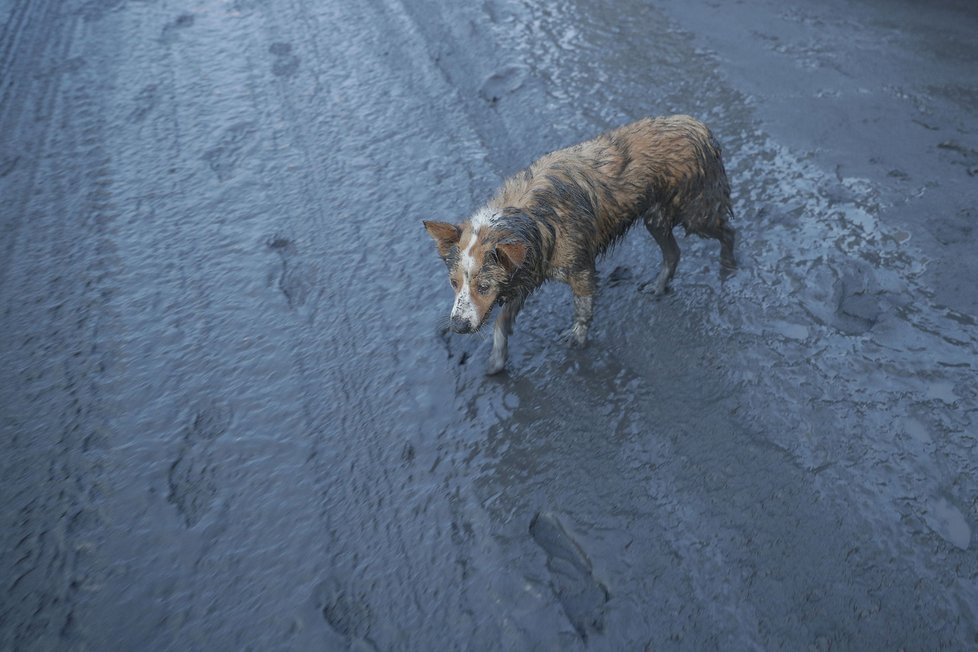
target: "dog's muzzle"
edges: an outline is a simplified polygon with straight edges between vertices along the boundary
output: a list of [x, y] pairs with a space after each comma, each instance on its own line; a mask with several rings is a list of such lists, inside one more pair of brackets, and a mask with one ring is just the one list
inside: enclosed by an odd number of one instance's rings
[[463, 334], [472, 332], [474, 329], [472, 325], [468, 320], [457, 315], [451, 317], [451, 328], [453, 332]]

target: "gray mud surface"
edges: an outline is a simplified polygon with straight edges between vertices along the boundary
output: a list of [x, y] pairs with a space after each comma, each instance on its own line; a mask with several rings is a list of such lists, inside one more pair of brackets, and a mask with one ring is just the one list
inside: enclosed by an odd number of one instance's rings
[[[385, 0], [7, 0], [0, 13], [0, 650], [816, 650], [976, 649], [978, 642], [978, 15], [971, 3], [654, 0], [650, 2]], [[716, 243], [687, 238], [672, 293], [656, 302], [638, 288], [656, 275], [660, 254], [646, 233], [636, 230], [598, 266], [603, 280], [588, 349], [571, 351], [557, 341], [572, 317], [567, 287], [548, 285], [530, 299], [511, 340], [509, 374], [485, 378], [489, 341], [438, 334], [452, 295], [421, 219], [461, 220], [490, 195], [500, 180], [542, 154], [643, 115], [687, 112], [709, 123], [723, 143], [736, 204], [740, 270], [721, 282]]]

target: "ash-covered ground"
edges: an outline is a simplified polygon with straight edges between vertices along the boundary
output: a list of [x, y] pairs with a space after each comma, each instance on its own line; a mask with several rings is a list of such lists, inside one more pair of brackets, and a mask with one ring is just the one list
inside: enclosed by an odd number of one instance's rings
[[[967, 2], [638, 1], [418, 0], [24, 0], [0, 5], [0, 650], [359, 650], [968, 649], [978, 647], [978, 114], [978, 12]], [[489, 341], [439, 333], [452, 294], [421, 219], [461, 221], [489, 197], [500, 181], [539, 156], [641, 116], [688, 112], [709, 124], [722, 142], [735, 197], [739, 271], [721, 281], [716, 242], [687, 239], [672, 293], [657, 301], [639, 290], [659, 269], [659, 249], [640, 227], [605, 259], [589, 348], [572, 351], [558, 341], [572, 318], [568, 288], [550, 284], [531, 298], [511, 340], [509, 373], [485, 378]]]

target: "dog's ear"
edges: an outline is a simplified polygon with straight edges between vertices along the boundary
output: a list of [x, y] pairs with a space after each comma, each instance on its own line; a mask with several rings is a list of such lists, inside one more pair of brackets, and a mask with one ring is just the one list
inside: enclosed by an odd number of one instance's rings
[[423, 221], [424, 226], [429, 234], [435, 241], [436, 245], [441, 256], [447, 256], [453, 246], [458, 243], [461, 235], [461, 231], [458, 226], [448, 223], [432, 221]]
[[496, 245], [495, 251], [499, 260], [509, 273], [512, 274], [522, 265], [525, 259], [527, 251], [526, 245], [514, 242], [504, 242]]

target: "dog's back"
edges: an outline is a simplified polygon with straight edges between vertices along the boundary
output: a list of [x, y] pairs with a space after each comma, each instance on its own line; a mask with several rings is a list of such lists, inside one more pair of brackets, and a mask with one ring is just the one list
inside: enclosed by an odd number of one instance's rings
[[500, 211], [523, 212], [540, 224], [542, 238], [554, 247], [552, 266], [558, 268], [573, 267], [582, 258], [592, 260], [622, 236], [638, 217], [645, 217], [648, 228], [670, 228], [681, 224], [689, 232], [715, 238], [726, 225], [726, 218], [731, 210], [729, 184], [723, 167], [719, 145], [707, 127], [691, 117], [680, 115], [639, 120], [583, 143], [547, 154], [506, 182], [489, 205]]

